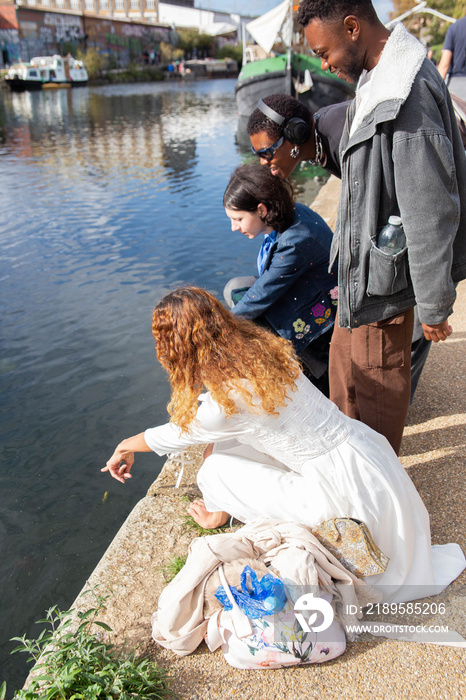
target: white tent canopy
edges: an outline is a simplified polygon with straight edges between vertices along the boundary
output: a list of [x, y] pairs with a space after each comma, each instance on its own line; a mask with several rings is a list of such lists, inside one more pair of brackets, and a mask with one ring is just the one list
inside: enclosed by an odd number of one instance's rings
[[224, 22], [225, 23], [216, 23], [209, 25], [207, 25], [202, 28], [203, 32], [212, 36], [217, 36], [232, 33], [234, 32], [237, 33], [238, 27], [232, 24]]
[[246, 29], [255, 41], [269, 54], [276, 40], [280, 33], [285, 44], [290, 47], [292, 34], [292, 15], [290, 11], [290, 0], [284, 0], [283, 2], [262, 16], [246, 24]]

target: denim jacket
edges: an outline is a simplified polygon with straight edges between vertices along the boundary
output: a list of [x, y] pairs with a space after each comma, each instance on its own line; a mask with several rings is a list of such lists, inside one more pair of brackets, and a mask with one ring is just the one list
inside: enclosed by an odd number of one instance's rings
[[238, 303], [232, 308], [232, 312], [248, 319], [253, 319], [263, 316], [279, 335], [293, 342], [295, 349], [299, 353], [312, 341], [333, 325], [336, 316], [337, 294], [336, 274], [328, 271], [329, 254], [332, 237], [332, 231], [320, 216], [302, 204], [297, 204], [294, 224], [284, 232], [277, 235], [277, 240], [272, 244], [261, 275]]
[[[339, 299], [338, 318], [340, 326], [355, 327], [389, 318], [417, 304], [421, 322], [431, 324], [443, 322], [451, 313], [456, 294], [455, 284], [466, 277], [466, 160], [448, 90], [432, 62], [426, 59], [424, 47], [399, 23], [393, 31], [373, 72], [369, 95], [363, 110], [356, 111], [357, 96], [348, 109], [347, 122], [340, 144], [342, 183], [338, 217], [330, 258], [331, 269], [338, 256]], [[401, 216], [407, 240], [407, 247], [393, 257], [376, 248], [377, 236], [392, 214]]]

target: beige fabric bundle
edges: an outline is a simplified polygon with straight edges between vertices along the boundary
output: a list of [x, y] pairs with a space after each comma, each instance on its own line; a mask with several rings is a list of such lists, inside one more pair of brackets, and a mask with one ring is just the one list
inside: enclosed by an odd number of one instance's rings
[[[305, 587], [309, 590], [318, 587], [332, 595], [336, 619], [345, 627], [355, 623], [362, 615], [361, 608], [371, 602], [380, 602], [381, 594], [365, 582], [359, 579], [342, 566], [335, 557], [322, 546], [306, 526], [282, 521], [259, 519], [232, 533], [213, 535], [195, 539], [191, 544], [185, 566], [163, 591], [159, 599], [158, 610], [152, 615], [152, 634], [156, 642], [182, 656], [193, 652], [204, 638], [207, 626], [204, 608], [207, 593], [210, 607], [211, 590], [215, 584], [215, 579], [207, 586], [209, 578], [221, 563], [226, 564], [240, 560], [253, 560], [253, 568], [258, 571], [257, 565], [270, 566], [271, 571], [281, 578], [290, 590], [294, 586]], [[358, 611], [355, 615], [346, 612], [354, 609]]]

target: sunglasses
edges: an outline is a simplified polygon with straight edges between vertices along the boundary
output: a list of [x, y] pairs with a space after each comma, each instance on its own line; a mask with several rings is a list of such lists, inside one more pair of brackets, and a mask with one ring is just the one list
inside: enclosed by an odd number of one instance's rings
[[251, 148], [252, 152], [260, 158], [268, 160], [272, 160], [276, 151], [281, 147], [284, 141], [284, 136], [281, 136], [278, 140], [269, 147], [256, 150], [252, 145]]

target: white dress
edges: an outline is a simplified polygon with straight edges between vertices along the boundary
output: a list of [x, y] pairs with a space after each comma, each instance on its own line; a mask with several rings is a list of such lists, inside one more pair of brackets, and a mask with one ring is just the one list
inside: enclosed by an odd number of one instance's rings
[[215, 442], [213, 454], [206, 459], [198, 474], [198, 483], [209, 511], [226, 511], [243, 523], [261, 517], [290, 521], [312, 526], [334, 517], [354, 517], [366, 523], [376, 543], [391, 560], [385, 573], [367, 578], [368, 582], [382, 590], [385, 602], [401, 602], [426, 597], [442, 591], [466, 566], [465, 558], [458, 544], [431, 546], [429, 516], [420, 496], [386, 439], [361, 422], [348, 418], [301, 374], [295, 392], [290, 392], [290, 401], [280, 408], [278, 416], [251, 413], [244, 405], [237, 414], [228, 417], [208, 393], [201, 395], [196, 419], [184, 435], [173, 422], [147, 430], [144, 435], [148, 446], [159, 455], [179, 451], [190, 445]]

